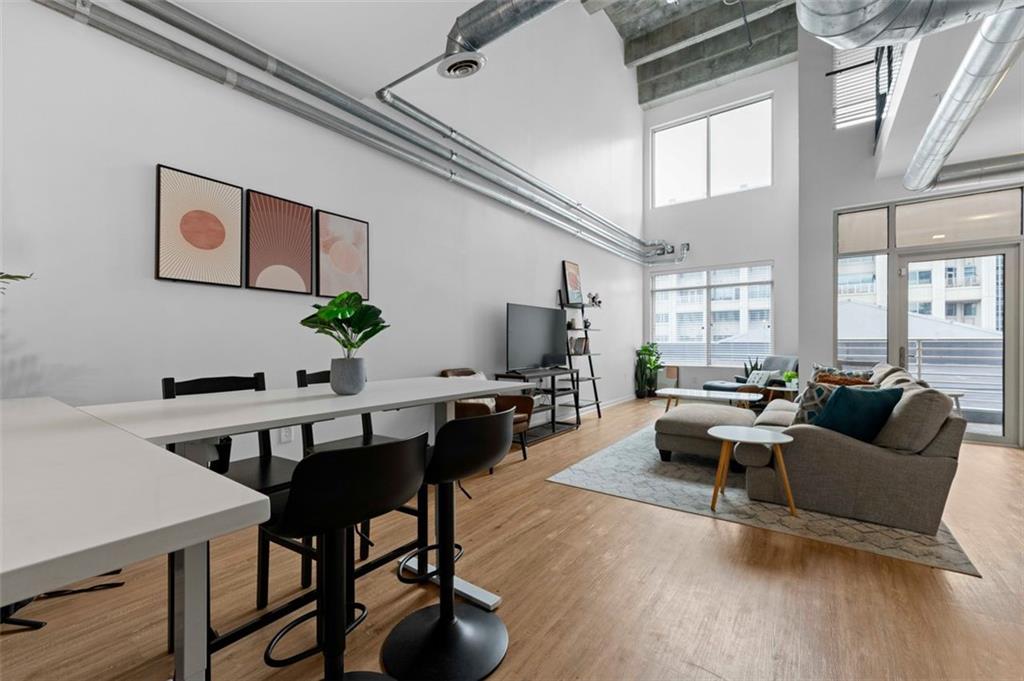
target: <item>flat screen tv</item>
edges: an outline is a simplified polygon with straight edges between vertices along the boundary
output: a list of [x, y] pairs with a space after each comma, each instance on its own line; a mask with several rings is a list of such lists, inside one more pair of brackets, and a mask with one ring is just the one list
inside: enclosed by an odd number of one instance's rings
[[566, 360], [566, 312], [561, 309], [523, 305], [508, 303], [507, 308], [507, 367], [509, 371], [516, 371], [552, 367], [563, 365]]

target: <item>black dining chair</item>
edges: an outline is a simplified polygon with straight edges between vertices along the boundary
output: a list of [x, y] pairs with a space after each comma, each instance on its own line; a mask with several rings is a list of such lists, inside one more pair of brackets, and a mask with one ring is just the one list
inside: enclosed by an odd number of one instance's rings
[[[413, 438], [361, 447], [319, 451], [302, 459], [295, 470], [290, 489], [271, 497], [271, 518], [262, 526], [265, 531], [284, 540], [297, 540], [316, 537], [317, 608], [294, 619], [272, 638], [264, 653], [264, 662], [273, 667], [285, 666], [319, 653], [323, 655], [324, 678], [328, 681], [347, 679], [389, 679], [386, 675], [370, 672], [344, 673], [345, 634], [366, 617], [366, 605], [348, 602], [349, 539], [355, 527], [364, 520], [394, 511], [416, 495], [423, 482], [428, 457], [427, 434]], [[278, 643], [294, 628], [315, 617], [317, 621], [317, 640], [313, 647], [285, 658], [274, 658], [273, 653]], [[349, 612], [353, 607], [362, 614], [349, 624]]]
[[[381, 650], [381, 664], [385, 672], [399, 680], [478, 681], [493, 672], [503, 660], [508, 648], [508, 632], [500, 617], [470, 604], [454, 601], [455, 563], [462, 554], [462, 547], [455, 542], [455, 485], [458, 481], [489, 469], [507, 454], [513, 438], [514, 408], [494, 414], [457, 419], [444, 424], [438, 432], [425, 475], [425, 483], [436, 486], [437, 543], [408, 554], [399, 565], [399, 579], [407, 584], [438, 578], [440, 589], [439, 603], [416, 611], [399, 622], [388, 635]], [[426, 559], [424, 552], [437, 549], [438, 553], [438, 568], [421, 576], [405, 576], [406, 564], [414, 557], [421, 561]]]
[[[268, 495], [288, 489], [297, 462], [291, 459], [273, 456], [269, 429], [257, 432], [258, 444], [258, 457], [232, 460], [232, 438], [223, 436], [215, 445], [217, 459], [206, 463], [211, 469], [245, 486]], [[258, 372], [250, 376], [227, 376], [207, 377], [178, 381], [172, 377], [161, 379], [162, 395], [165, 400], [185, 396], [250, 390], [266, 391], [265, 373]], [[266, 608], [269, 580], [269, 564], [270, 540], [260, 532], [257, 544], [257, 589], [256, 604], [258, 609]], [[173, 558], [168, 554], [168, 650], [173, 651], [173, 617], [174, 597]], [[170, 445], [168, 449], [174, 452], [174, 446]]]

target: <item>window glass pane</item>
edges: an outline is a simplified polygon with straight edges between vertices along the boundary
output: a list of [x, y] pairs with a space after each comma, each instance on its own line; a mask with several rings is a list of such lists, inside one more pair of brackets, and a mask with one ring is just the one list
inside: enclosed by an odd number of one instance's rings
[[883, 250], [887, 248], [888, 240], [888, 209], [882, 208], [871, 210], [840, 214], [838, 218], [838, 253], [845, 253], [861, 251]]
[[717, 366], [740, 366], [746, 360], [771, 354], [771, 303], [770, 296], [755, 298], [752, 294], [756, 288], [760, 294], [766, 288], [770, 292], [770, 286], [736, 286], [712, 288], [711, 307], [711, 349], [710, 364]]
[[887, 255], [840, 258], [837, 262], [837, 359], [842, 366], [857, 367], [869, 367], [886, 360], [887, 318]]
[[1015, 237], [1021, 234], [1021, 189], [1014, 189], [896, 206], [895, 215], [896, 245], [900, 247], [920, 245], [933, 245], [981, 239]]
[[653, 278], [652, 287], [654, 289], [679, 288], [693, 286], [701, 286], [705, 284], [706, 280], [706, 271], [696, 271], [694, 272], [685, 272], [655, 275]]
[[653, 162], [654, 206], [659, 207], [704, 198], [707, 194], [707, 119], [703, 119], [655, 131], [652, 137]]
[[705, 288], [688, 291], [674, 292], [687, 294], [684, 298], [674, 295], [667, 295], [662, 300], [661, 293], [655, 293], [652, 314], [654, 322], [652, 338], [659, 346], [664, 363], [680, 365], [706, 365], [705, 330]]
[[743, 283], [751, 281], [770, 281], [771, 277], [772, 265], [755, 265], [753, 266], [735, 267], [712, 270], [710, 280], [711, 284], [724, 284]]
[[772, 183], [772, 99], [768, 99], [710, 116], [710, 192], [713, 196], [767, 186]]

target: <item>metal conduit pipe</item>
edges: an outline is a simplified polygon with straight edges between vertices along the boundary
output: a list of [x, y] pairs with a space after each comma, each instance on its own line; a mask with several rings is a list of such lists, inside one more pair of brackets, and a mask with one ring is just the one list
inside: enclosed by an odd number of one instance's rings
[[283, 92], [233, 70], [222, 64], [102, 7], [85, 0], [33, 0], [40, 4], [205, 77], [389, 155], [520, 211], [545, 221], [620, 257], [642, 265], [642, 259], [559, 219], [514, 198], [463, 177], [451, 170], [373, 133]]
[[910, 162], [903, 181], [904, 186], [911, 191], [920, 191], [932, 187], [945, 161], [980, 109], [999, 85], [1007, 72], [1024, 52], [1024, 7], [1006, 11], [986, 18], [971, 44], [964, 59], [954, 75]]
[[[505, 171], [601, 224], [617, 234], [636, 240], [636, 236], [548, 184], [511, 162], [402, 98], [387, 87], [377, 92], [378, 99], [389, 106], [417, 121], [448, 139], [489, 161]], [[662, 248], [667, 244], [663, 241], [641, 241], [644, 247], [650, 250]]]
[[590, 224], [553, 202], [515, 183], [468, 158], [461, 157], [453, 150], [364, 104], [341, 91], [306, 73], [167, 0], [124, 0], [129, 4], [192, 36], [197, 38], [317, 98], [486, 180], [545, 208], [578, 225], [596, 236], [609, 240], [625, 251], [641, 257], [646, 253], [648, 244], [631, 235], [630, 240], [603, 227]]
[[837, 48], [843, 49], [904, 43], [926, 35], [976, 21], [998, 12], [1024, 6], [1023, 0], [797, 0], [796, 11], [799, 23], [805, 30]]

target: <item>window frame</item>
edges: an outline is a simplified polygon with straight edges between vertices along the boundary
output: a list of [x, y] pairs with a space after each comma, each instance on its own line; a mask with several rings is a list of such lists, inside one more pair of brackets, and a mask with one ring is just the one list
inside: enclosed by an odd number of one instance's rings
[[[768, 301], [767, 309], [762, 304], [752, 309], [768, 311], [769, 347], [766, 355], [774, 353], [776, 340], [774, 318], [775, 311], [774, 292], [775, 265], [773, 260], [761, 260], [756, 261], [698, 267], [662, 269], [651, 271], [648, 278], [648, 295], [647, 299], [650, 311], [646, 335], [649, 341], [658, 343], [655, 334], [656, 317], [655, 306], [656, 297], [660, 293], [673, 293], [683, 291], [703, 290], [704, 294], [703, 308], [704, 322], [704, 364], [670, 364], [670, 366], [679, 366], [730, 369], [742, 366], [742, 363], [732, 364], [712, 363], [712, 348], [715, 344], [711, 327], [712, 311], [711, 289], [726, 287], [747, 287], [748, 291], [746, 313], [751, 312], [749, 290], [755, 287], [768, 287], [768, 298], [756, 298], [757, 301]], [[732, 284], [713, 284], [711, 275], [712, 271], [756, 267], [768, 267], [770, 272], [770, 279], [753, 279], [749, 281]], [[655, 279], [660, 276], [685, 274], [702, 271], [705, 275], [703, 284], [655, 288]], [[739, 323], [742, 324], [743, 314], [739, 314]]]
[[[770, 91], [692, 115], [652, 126], [648, 130], [649, 163], [647, 168], [649, 176], [647, 202], [651, 210], [664, 209], [744, 192], [773, 187], [776, 175], [775, 160], [775, 135], [776, 113], [774, 103], [774, 91]], [[766, 100], [770, 102], [769, 169], [769, 182], [764, 185], [711, 195], [711, 157], [712, 151], [711, 128], [711, 117], [762, 102]], [[705, 177], [705, 193], [703, 197], [661, 205], [656, 204], [655, 188], [656, 180], [656, 149], [655, 138], [657, 133], [679, 126], [686, 125], [703, 119], [706, 121]]]

